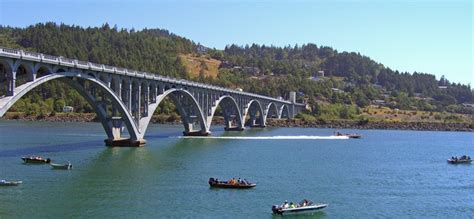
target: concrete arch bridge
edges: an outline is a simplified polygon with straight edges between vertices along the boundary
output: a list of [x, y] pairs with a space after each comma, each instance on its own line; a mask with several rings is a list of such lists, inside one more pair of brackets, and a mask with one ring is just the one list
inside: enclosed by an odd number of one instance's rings
[[[76, 90], [87, 100], [97, 114], [107, 135], [106, 145], [140, 145], [145, 143], [144, 137], [154, 111], [167, 96], [173, 101], [179, 112], [184, 128], [184, 135], [209, 135], [212, 120], [219, 105], [225, 121], [225, 130], [243, 130], [246, 125], [253, 127], [265, 127], [267, 118], [292, 118], [306, 106], [295, 102], [295, 93], [291, 92], [289, 101], [190, 81], [177, 79], [128, 69], [55, 56], [0, 47], [0, 118], [4, 115], [11, 106], [24, 95], [35, 87], [52, 80], [60, 80], [69, 85]], [[123, 138], [122, 133], [126, 128], [130, 138]]]

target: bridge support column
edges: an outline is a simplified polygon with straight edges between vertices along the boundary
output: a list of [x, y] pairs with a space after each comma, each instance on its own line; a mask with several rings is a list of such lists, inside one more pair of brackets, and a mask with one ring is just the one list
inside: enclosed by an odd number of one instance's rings
[[208, 136], [212, 134], [210, 132], [200, 131], [183, 131], [183, 135], [186, 136]]
[[124, 139], [108, 139], [104, 140], [106, 146], [113, 147], [137, 147], [144, 146], [146, 143], [147, 142], [143, 139], [139, 140], [135, 140], [128, 138], [129, 139], [122, 138]]
[[225, 125], [224, 130], [227, 131], [243, 131], [245, 129], [241, 122], [237, 121], [236, 120], [237, 117], [236, 116], [226, 115], [224, 117], [225, 121]]
[[210, 132], [206, 130], [194, 130], [194, 122], [189, 122], [183, 121], [183, 122], [185, 126], [185, 131], [183, 131], [183, 135], [186, 136], [209, 136], [210, 134]]
[[145, 145], [146, 141], [143, 139], [138, 140], [134, 140], [130, 138], [122, 138], [121, 135], [124, 129], [124, 123], [121, 117], [112, 117], [110, 123], [111, 121], [111, 125], [113, 137], [111, 140], [111, 138], [104, 140], [106, 146], [115, 147], [137, 147]]

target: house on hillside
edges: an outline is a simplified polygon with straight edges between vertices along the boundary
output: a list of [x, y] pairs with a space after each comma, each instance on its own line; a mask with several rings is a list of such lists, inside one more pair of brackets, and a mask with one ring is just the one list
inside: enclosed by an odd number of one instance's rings
[[325, 77], [324, 75], [324, 71], [316, 71], [318, 72], [314, 72], [313, 71], [312, 76], [309, 77], [310, 80], [317, 81], [321, 80]]
[[385, 100], [377, 99], [375, 100], [373, 100], [372, 103], [377, 106], [386, 106], [387, 105]]
[[64, 106], [62, 110], [63, 113], [69, 113], [73, 112], [74, 108], [71, 106]]
[[200, 44], [198, 44], [195, 49], [198, 54], [202, 55], [207, 53], [207, 52], [211, 49]]

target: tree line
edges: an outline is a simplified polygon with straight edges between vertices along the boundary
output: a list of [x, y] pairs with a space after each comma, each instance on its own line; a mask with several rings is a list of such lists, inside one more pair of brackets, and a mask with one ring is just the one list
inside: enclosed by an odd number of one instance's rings
[[[83, 27], [72, 25], [50, 23], [41, 23], [24, 28], [0, 26], [0, 46], [25, 49], [31, 51], [117, 66], [180, 78], [185, 78], [232, 88], [241, 88], [247, 91], [277, 97], [288, 98], [289, 91], [297, 91], [299, 100], [308, 102], [317, 114], [318, 109], [322, 109], [320, 103], [341, 104], [364, 107], [384, 95], [387, 102], [400, 109], [417, 109], [433, 111], [442, 111], [471, 112], [455, 105], [474, 101], [473, 91], [470, 86], [457, 83], [452, 83], [443, 77], [438, 81], [434, 75], [416, 72], [412, 74], [393, 70], [363, 55], [353, 52], [340, 52], [330, 47], [310, 44], [280, 47], [253, 44], [249, 46], [227, 45], [224, 50], [210, 49], [205, 55], [219, 60], [231, 66], [254, 67], [260, 69], [260, 76], [252, 77], [242, 69], [234, 69], [227, 67], [220, 68], [217, 78], [206, 77], [202, 74], [196, 78], [192, 78], [187, 74], [179, 55], [183, 54], [196, 53], [198, 45], [188, 39], [176, 35], [162, 29], [145, 29], [138, 31], [131, 29], [121, 29], [105, 24], [100, 27]], [[50, 84], [37, 88], [37, 92], [30, 92], [13, 110], [25, 110], [33, 104], [48, 104], [47, 109], [57, 110], [61, 104], [74, 105], [81, 112], [88, 112], [92, 110], [78, 94], [60, 82], [51, 82]], [[308, 79], [323, 70], [326, 77], [321, 80]], [[430, 103], [413, 97], [420, 96], [434, 99]], [[348, 108], [337, 106], [346, 112]], [[33, 106], [32, 112], [39, 107]], [[439, 86], [446, 86], [441, 90]]]

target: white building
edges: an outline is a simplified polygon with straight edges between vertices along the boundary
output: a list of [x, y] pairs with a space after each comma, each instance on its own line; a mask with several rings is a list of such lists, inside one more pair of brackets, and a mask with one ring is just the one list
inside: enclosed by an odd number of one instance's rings
[[71, 106], [64, 106], [62, 110], [62, 112], [67, 113], [73, 112], [74, 108]]

